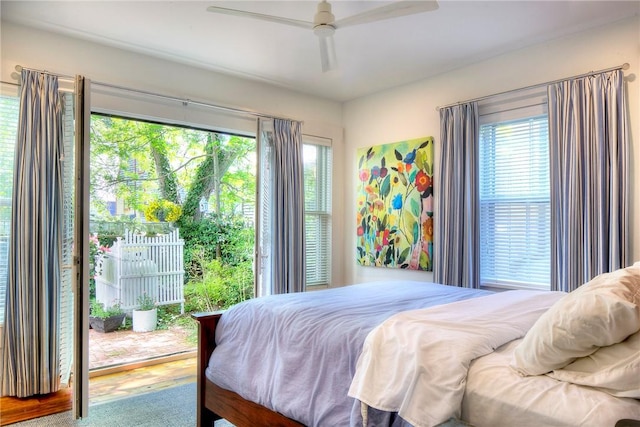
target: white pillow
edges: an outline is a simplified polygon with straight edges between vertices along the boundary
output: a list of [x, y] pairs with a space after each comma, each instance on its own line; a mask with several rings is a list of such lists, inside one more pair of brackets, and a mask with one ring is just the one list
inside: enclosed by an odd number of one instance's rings
[[597, 388], [614, 396], [640, 399], [640, 332], [636, 332], [624, 341], [614, 345], [601, 348], [591, 355], [579, 359], [559, 370], [555, 370], [547, 375], [558, 380]]
[[587, 283], [567, 295], [557, 302], [539, 318], [515, 350], [511, 366], [522, 375], [539, 375], [564, 367], [576, 359], [593, 353], [600, 347], [609, 346], [620, 342], [640, 329], [640, 262], [632, 266], [597, 276]]

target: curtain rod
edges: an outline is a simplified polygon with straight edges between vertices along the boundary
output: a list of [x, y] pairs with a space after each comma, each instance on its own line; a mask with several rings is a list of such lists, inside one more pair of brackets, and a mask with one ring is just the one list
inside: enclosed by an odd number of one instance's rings
[[[225, 106], [199, 101], [151, 92], [97, 81], [92, 81], [93, 85], [101, 86], [109, 88], [141, 94], [147, 96], [159, 98], [180, 103], [184, 106], [193, 105], [215, 109], [238, 114], [243, 114], [261, 118], [288, 120], [303, 123], [303, 121], [284, 117], [280, 117], [257, 112], [250, 110]], [[16, 65], [15, 70], [20, 73], [23, 69], [31, 71], [41, 72], [55, 75], [62, 78], [75, 80], [76, 77], [58, 73], [54, 73], [44, 70], [40, 70]]]
[[436, 111], [453, 106], [467, 103], [480, 101], [497, 96], [520, 91], [537, 88], [542, 86], [554, 84], [570, 80], [591, 76], [596, 74], [603, 73], [620, 69], [624, 70], [628, 70], [630, 66], [628, 62], [618, 66], [617, 66], [597, 71], [593, 71], [575, 76], [532, 85], [524, 87], [501, 92], [496, 94], [489, 95], [476, 98], [465, 101], [456, 102], [441, 106], [436, 106]]
[[[13, 86], [15, 86], [19, 87], [21, 85], [17, 82], [11, 82], [3, 80], [0, 80], [1, 83]], [[59, 87], [58, 91], [63, 92], [67, 92], [71, 93], [75, 90]], [[11, 75], [11, 77], [19, 81], [20, 77], [19, 73], [13, 72]], [[69, 79], [70, 77], [61, 76], [56, 74], [53, 74], [64, 79]], [[19, 71], [23, 70], [21, 66]], [[17, 71], [19, 66], [16, 66]], [[50, 73], [48, 74], [52, 74], [54, 73]], [[44, 72], [48, 73], [47, 71]]]

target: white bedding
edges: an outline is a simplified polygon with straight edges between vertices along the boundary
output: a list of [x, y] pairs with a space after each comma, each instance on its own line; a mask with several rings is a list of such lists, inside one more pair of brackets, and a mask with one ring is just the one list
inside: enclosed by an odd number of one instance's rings
[[517, 340], [501, 347], [494, 352], [473, 361], [469, 369], [462, 407], [462, 419], [476, 427], [498, 427], [502, 426], [537, 427], [572, 427], [576, 426], [589, 427], [613, 427], [619, 419], [640, 419], [640, 400], [628, 398], [617, 398], [601, 391], [556, 380], [545, 375], [522, 377], [509, 367], [514, 349], [522, 340]]
[[292, 293], [255, 298], [236, 305], [223, 314], [216, 330], [216, 348], [211, 357], [206, 372], [207, 378], [217, 385], [310, 427], [348, 427], [355, 401], [346, 395], [360, 353], [368, 333], [378, 325], [396, 313], [444, 304], [489, 294], [485, 291], [412, 281], [386, 281], [354, 285], [315, 292]]
[[398, 412], [401, 417], [415, 426], [434, 426], [460, 414], [468, 367], [473, 359], [488, 354], [503, 344], [522, 337], [542, 314], [565, 294], [560, 292], [510, 291], [426, 309], [403, 312], [392, 317], [370, 332], [365, 342], [348, 395], [370, 406], [383, 411]]

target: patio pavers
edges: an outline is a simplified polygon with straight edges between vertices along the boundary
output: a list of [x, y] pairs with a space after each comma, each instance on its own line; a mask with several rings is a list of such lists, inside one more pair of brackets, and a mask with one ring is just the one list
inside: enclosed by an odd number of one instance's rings
[[184, 329], [179, 327], [171, 327], [170, 329], [147, 332], [134, 332], [130, 330], [121, 330], [108, 333], [100, 333], [92, 329], [89, 330], [89, 370], [143, 360], [160, 356], [196, 350], [198, 345], [187, 341], [188, 332]]

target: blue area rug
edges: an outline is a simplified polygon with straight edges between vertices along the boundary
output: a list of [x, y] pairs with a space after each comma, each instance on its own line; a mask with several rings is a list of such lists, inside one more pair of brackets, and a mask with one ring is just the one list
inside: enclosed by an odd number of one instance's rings
[[[196, 383], [190, 383], [155, 392], [148, 393], [92, 406], [89, 407], [89, 416], [81, 420], [73, 420], [71, 412], [65, 412], [10, 425], [14, 427], [65, 427], [69, 426], [88, 427], [192, 427], [196, 425]], [[451, 419], [437, 427], [470, 427], [468, 424]], [[232, 427], [234, 426], [223, 419], [215, 422], [215, 427]]]
[[157, 427], [161, 426], [182, 427], [192, 427], [196, 425], [196, 383], [190, 383], [155, 392], [148, 393], [92, 406], [89, 407], [89, 416], [81, 420], [73, 420], [71, 412], [66, 412], [19, 423], [11, 425], [17, 427], [55, 427], [78, 426], [103, 427]]

